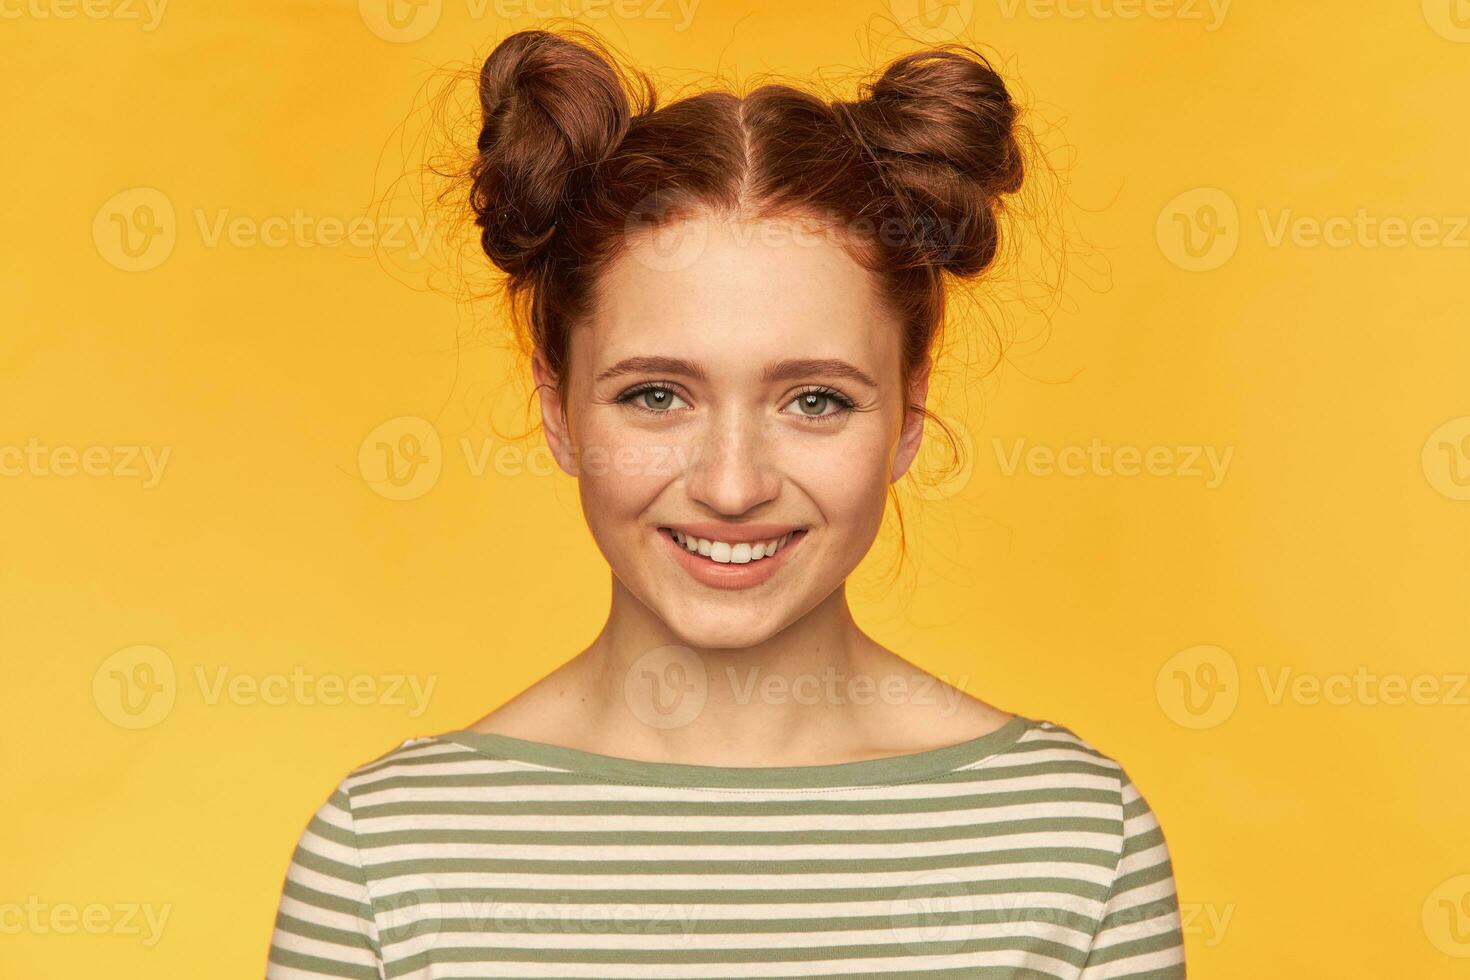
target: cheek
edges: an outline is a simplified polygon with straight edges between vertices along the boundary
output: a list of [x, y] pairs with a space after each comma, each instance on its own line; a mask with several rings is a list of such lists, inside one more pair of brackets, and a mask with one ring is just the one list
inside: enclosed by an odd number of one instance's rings
[[677, 477], [688, 451], [668, 435], [622, 424], [614, 417], [592, 417], [576, 435], [580, 495], [588, 515], [622, 518], [636, 516], [651, 504], [669, 482]]
[[843, 533], [844, 550], [866, 547], [870, 533], [876, 533], [884, 512], [891, 468], [891, 447], [882, 428], [876, 425], [867, 426], [827, 437], [813, 437], [801, 440], [795, 451], [786, 454], [785, 474], [819, 509], [826, 523]]

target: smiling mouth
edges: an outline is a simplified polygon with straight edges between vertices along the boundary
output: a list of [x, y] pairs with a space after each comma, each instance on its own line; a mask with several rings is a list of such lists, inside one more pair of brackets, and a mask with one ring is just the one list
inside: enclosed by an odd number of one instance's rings
[[692, 556], [702, 557], [713, 564], [728, 565], [739, 565], [760, 562], [776, 555], [806, 533], [806, 529], [797, 529], [764, 541], [731, 542], [699, 537], [668, 527], [660, 527], [659, 531], [669, 537]]

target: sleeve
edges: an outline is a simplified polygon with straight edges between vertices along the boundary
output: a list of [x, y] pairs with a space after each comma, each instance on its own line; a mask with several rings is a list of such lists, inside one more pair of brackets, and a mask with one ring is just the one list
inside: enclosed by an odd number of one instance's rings
[[267, 980], [301, 980], [324, 977], [382, 980], [383, 974], [378, 933], [359, 850], [347, 783], [345, 779], [315, 813], [297, 842], [287, 873], [275, 920], [266, 973]]
[[1123, 843], [1117, 867], [1106, 901], [1103, 918], [1095, 935], [1081, 974], [1081, 980], [1117, 980], [1124, 977], [1140, 980], [1181, 980], [1186, 976], [1180, 913], [1168, 848], [1161, 828], [1145, 800], [1125, 772], [1120, 772], [1123, 825]]

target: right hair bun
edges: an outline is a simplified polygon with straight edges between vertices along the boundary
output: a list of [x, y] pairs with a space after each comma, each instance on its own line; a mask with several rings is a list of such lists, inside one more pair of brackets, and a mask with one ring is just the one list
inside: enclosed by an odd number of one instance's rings
[[531, 30], [514, 33], [500, 42], [485, 61], [478, 78], [482, 123], [477, 142], [478, 155], [470, 167], [470, 202], [486, 256], [512, 277], [525, 277], [536, 265], [554, 236], [556, 222], [567, 199], [574, 198], [597, 165], [617, 148], [631, 124], [631, 107], [619, 74], [595, 37], [587, 35], [583, 44], [546, 31]]
[[981, 54], [961, 45], [947, 45], [903, 56], [890, 64], [878, 80], [863, 86], [859, 101], [834, 103], [834, 109], [877, 162], [886, 181], [893, 186], [907, 208], [921, 212], [917, 219], [939, 225], [924, 229], [932, 262], [959, 277], [978, 274], [992, 262], [999, 246], [996, 212], [1001, 195], [1019, 191], [1026, 171], [1015, 131], [1017, 111], [1003, 81]]

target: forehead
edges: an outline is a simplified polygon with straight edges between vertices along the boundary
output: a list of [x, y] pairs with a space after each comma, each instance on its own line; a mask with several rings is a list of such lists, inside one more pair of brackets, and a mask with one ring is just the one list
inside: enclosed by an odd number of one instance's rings
[[631, 239], [601, 279], [592, 330], [580, 332], [594, 363], [636, 354], [661, 353], [711, 361], [745, 359], [754, 373], [764, 361], [790, 357], [839, 357], [862, 362], [876, 376], [886, 372], [887, 361], [898, 357], [898, 327], [878, 299], [872, 275], [849, 255], [834, 233], [786, 219], [740, 221], [700, 214]]

